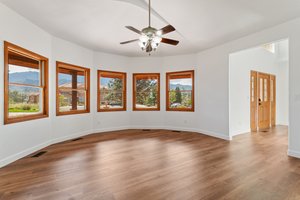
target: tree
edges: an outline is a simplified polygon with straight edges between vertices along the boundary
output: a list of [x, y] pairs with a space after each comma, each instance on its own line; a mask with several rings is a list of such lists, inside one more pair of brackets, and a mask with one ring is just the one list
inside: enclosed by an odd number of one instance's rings
[[157, 80], [147, 79], [140, 79], [136, 81], [136, 89], [137, 93], [136, 98], [136, 103], [139, 104], [150, 106], [155, 106], [157, 102], [157, 92], [158, 94]]
[[172, 89], [169, 93], [169, 100], [170, 104], [172, 104], [176, 102], [176, 93], [174, 89]]
[[182, 100], [182, 95], [179, 87], [176, 87], [175, 91], [175, 95], [176, 101], [174, 102], [179, 103], [181, 104]]
[[122, 93], [123, 83], [122, 79], [117, 78], [113, 78], [109, 80], [108, 85], [108, 93], [105, 97], [105, 100], [109, 102], [116, 102], [121, 103], [122, 101]]

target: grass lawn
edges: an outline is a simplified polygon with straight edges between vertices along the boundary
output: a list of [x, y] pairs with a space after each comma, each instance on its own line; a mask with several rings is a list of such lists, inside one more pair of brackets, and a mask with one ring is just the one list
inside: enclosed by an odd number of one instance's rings
[[20, 112], [25, 113], [30, 113], [39, 112], [39, 105], [37, 104], [10, 104], [9, 107], [9, 112], [12, 113], [22, 113]]

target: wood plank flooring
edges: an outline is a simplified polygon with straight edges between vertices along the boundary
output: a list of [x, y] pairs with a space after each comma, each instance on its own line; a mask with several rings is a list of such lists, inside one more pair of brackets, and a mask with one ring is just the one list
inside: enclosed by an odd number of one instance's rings
[[29, 156], [18, 161], [0, 170], [0, 200], [7, 200], [13, 199], [22, 200], [141, 200], [216, 200], [220, 199], [235, 200], [300, 200], [300, 160], [287, 156], [287, 127], [280, 126], [267, 133], [262, 132], [242, 135], [236, 137], [230, 142], [195, 133], [160, 130], [143, 131], [139, 130], [130, 130], [91, 135], [76, 141], [70, 141], [50, 146], [44, 149], [48, 153], [36, 158]]

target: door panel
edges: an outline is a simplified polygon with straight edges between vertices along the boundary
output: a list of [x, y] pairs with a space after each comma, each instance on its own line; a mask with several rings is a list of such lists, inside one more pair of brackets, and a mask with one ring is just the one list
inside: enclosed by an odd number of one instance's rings
[[250, 82], [250, 116], [250, 121], [251, 131], [257, 131], [257, 126], [258, 128], [257, 121], [257, 104], [258, 100], [257, 95], [257, 72], [253, 71], [251, 71]]
[[258, 102], [258, 129], [263, 130], [261, 129], [266, 129], [270, 127], [270, 102], [270, 75], [262, 73], [258, 73], [257, 78], [258, 76], [258, 91], [259, 95]]

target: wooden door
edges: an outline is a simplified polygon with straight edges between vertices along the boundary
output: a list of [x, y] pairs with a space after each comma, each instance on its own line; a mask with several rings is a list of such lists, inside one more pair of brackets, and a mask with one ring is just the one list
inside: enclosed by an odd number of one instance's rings
[[258, 127], [257, 122], [257, 106], [258, 102], [257, 93], [257, 72], [255, 71], [251, 71], [250, 80], [250, 121], [251, 131], [255, 132], [255, 130], [256, 132]]
[[271, 109], [271, 127], [276, 126], [276, 76], [272, 75], [270, 75], [270, 99], [271, 107], [270, 105]]
[[270, 120], [271, 111], [270, 108], [270, 75], [262, 73], [258, 73], [257, 77], [258, 85], [258, 129], [261, 130], [265, 129], [270, 128], [271, 121]]

